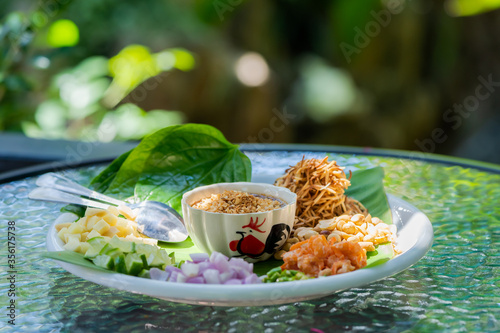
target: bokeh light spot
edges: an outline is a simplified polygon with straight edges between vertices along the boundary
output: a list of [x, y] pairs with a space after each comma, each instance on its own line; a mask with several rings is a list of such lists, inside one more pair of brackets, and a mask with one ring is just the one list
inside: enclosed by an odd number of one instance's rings
[[156, 59], [157, 66], [162, 70], [165, 71], [169, 70], [173, 68], [176, 62], [176, 59], [174, 55], [169, 51], [163, 51], [161, 52], [160, 52], [155, 55]]
[[185, 71], [191, 70], [195, 65], [195, 60], [192, 54], [189, 52], [183, 49], [173, 49], [169, 51], [173, 54], [175, 58], [175, 62], [174, 67], [180, 70]]
[[334, 118], [351, 110], [355, 102], [357, 94], [357, 89], [353, 80], [349, 73], [339, 68], [333, 67], [320, 58], [306, 58], [301, 67], [301, 80], [298, 89], [297, 95], [302, 95], [304, 106], [311, 118], [318, 123], [329, 121]]
[[126, 47], [109, 60], [109, 68], [111, 76], [114, 77], [114, 82], [123, 88], [129, 91], [148, 78], [156, 75], [160, 73], [160, 69], [158, 66], [157, 61], [150, 52], [148, 48], [141, 45], [131, 45]]
[[35, 58], [33, 62], [35, 66], [39, 68], [44, 69], [48, 68], [50, 65], [50, 59], [44, 56], [39, 56]]
[[267, 81], [269, 77], [269, 68], [264, 58], [260, 54], [252, 52], [246, 53], [237, 60], [235, 67], [236, 76], [240, 82], [247, 86], [254, 87], [263, 85]]
[[69, 20], [58, 20], [53, 23], [49, 28], [47, 36], [47, 41], [50, 46], [55, 47], [69, 47], [77, 45], [79, 41], [79, 30], [75, 23]]

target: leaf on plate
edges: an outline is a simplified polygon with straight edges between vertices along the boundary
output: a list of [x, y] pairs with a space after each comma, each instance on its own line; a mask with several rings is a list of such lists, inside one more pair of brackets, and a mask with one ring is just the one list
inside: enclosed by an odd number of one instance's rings
[[377, 217], [387, 224], [392, 224], [392, 216], [391, 212], [383, 185], [384, 171], [382, 167], [373, 168], [361, 170], [357, 170], [352, 173], [351, 184], [346, 191], [346, 195], [360, 201], [369, 211], [372, 217]]
[[377, 266], [384, 263], [388, 261], [394, 257], [394, 252], [393, 247], [391, 243], [387, 243], [383, 244], [377, 245], [375, 251], [367, 252], [367, 265], [363, 268], [368, 268]]
[[272, 257], [271, 258], [265, 261], [254, 263], [254, 273], [258, 275], [259, 276], [266, 275], [268, 271], [269, 271], [274, 268], [281, 266], [284, 262], [281, 260], [277, 260]]
[[95, 190], [99, 192], [99, 191], [104, 190], [108, 188], [110, 183], [114, 180], [116, 174], [130, 154], [132, 150], [121, 155], [113, 161], [110, 165], [91, 181], [90, 187]]
[[70, 213], [74, 214], [79, 217], [83, 217], [85, 215], [86, 207], [78, 205], [70, 204], [69, 205], [63, 206], [60, 210], [61, 212], [66, 213]]
[[167, 203], [181, 214], [181, 200], [183, 193], [199, 186], [225, 182], [250, 181], [251, 177], [251, 163], [248, 157], [239, 150], [237, 145], [232, 144], [226, 140], [222, 133], [209, 125], [195, 124], [186, 124], [167, 127], [144, 138], [139, 145], [128, 153], [122, 155], [92, 181], [95, 190], [123, 199], [134, 196], [138, 200], [153, 200]]
[[90, 261], [84, 258], [84, 255], [82, 254], [71, 251], [49, 251], [41, 253], [41, 256], [47, 258], [61, 261], [97, 270], [110, 273], [113, 272], [104, 268], [97, 266]]
[[171, 243], [163, 242], [159, 241], [157, 245], [165, 249], [169, 252], [174, 252], [175, 262], [177, 263], [183, 260], [191, 260], [190, 255], [191, 254], [204, 252], [197, 248], [189, 236], [185, 241], [178, 243]]

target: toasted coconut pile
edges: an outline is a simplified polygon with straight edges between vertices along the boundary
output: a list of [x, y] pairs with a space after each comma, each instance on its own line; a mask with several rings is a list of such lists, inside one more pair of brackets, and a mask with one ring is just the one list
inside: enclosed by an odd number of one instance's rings
[[296, 218], [294, 226], [294, 229], [301, 227], [315, 227], [318, 221], [327, 219], [346, 214], [352, 215], [360, 213], [364, 215], [368, 213], [365, 207], [355, 199], [347, 198], [344, 192], [350, 185], [350, 180], [345, 176], [344, 168], [337, 165], [336, 161], [329, 162], [327, 157], [320, 159], [303, 159], [296, 165], [287, 169], [285, 175], [276, 180], [275, 185], [287, 188], [297, 194]]
[[260, 212], [270, 211], [282, 207], [282, 205], [280, 201], [267, 197], [267, 198], [260, 195], [255, 195], [240, 191], [227, 190], [219, 194], [212, 194], [210, 197], [204, 198], [199, 201], [192, 204], [192, 207], [210, 212], [233, 214], [240, 214]]

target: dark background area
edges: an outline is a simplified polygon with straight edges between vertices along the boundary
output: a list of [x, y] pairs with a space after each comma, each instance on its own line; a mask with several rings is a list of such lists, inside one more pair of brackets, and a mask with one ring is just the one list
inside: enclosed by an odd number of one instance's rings
[[194, 122], [210, 124], [221, 130], [230, 141], [240, 143], [305, 143], [376, 147], [445, 154], [499, 163], [500, 123], [500, 13], [493, 1], [368, 0], [364, 1], [340, 0], [304, 2], [287, 0], [265, 1], [217, 0], [213, 1], [159, 0], [140, 2], [129, 0], [45, 1], [6, 1], [1, 9], [0, 130], [5, 133], [20, 133], [32, 138], [97, 141], [135, 141], [155, 130], [172, 124]]

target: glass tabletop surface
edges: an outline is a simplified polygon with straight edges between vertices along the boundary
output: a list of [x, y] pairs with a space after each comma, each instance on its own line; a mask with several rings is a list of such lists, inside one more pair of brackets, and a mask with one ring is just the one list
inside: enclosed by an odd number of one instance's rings
[[[404, 157], [389, 157], [329, 152], [330, 158], [351, 169], [384, 166], [386, 191], [416, 206], [428, 216], [434, 228], [434, 243], [427, 255], [410, 268], [396, 275], [362, 287], [345, 290], [320, 299], [275, 306], [249, 307], [219, 307], [191, 305], [170, 302], [101, 286], [77, 277], [65, 271], [55, 261], [41, 258], [40, 253], [46, 250], [47, 229], [58, 215], [61, 204], [28, 200], [27, 195], [35, 186], [36, 176], [0, 184], [0, 224], [2, 249], [1, 270], [1, 309], [0, 332], [20, 331], [25, 332], [92, 332], [103, 331], [110, 332], [156, 330], [172, 332], [320, 332], [499, 332], [500, 327], [500, 172], [496, 169], [476, 168], [473, 163], [468, 168], [466, 161], [460, 165], [409, 159]], [[245, 151], [252, 161], [254, 174], [278, 174], [304, 157], [325, 157], [325, 152], [297, 151]], [[101, 164], [57, 171], [85, 184], [106, 165]], [[15, 262], [8, 262], [9, 250], [14, 244], [8, 241], [10, 227], [15, 234]], [[8, 324], [10, 299], [15, 299], [15, 325]]]

